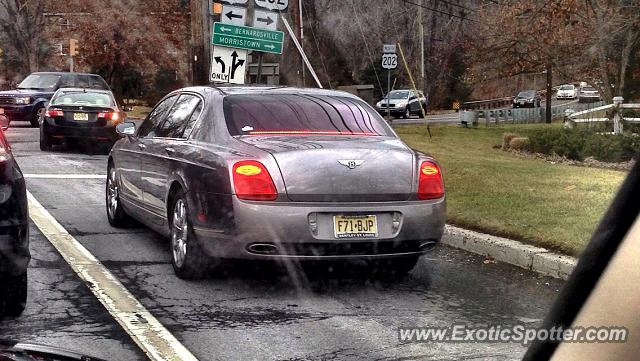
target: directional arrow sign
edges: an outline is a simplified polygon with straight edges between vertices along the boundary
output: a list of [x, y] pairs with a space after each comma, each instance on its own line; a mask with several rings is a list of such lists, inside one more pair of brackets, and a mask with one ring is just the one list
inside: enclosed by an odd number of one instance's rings
[[212, 52], [212, 56], [210, 78], [211, 82], [240, 84], [244, 84], [245, 81], [247, 51], [243, 50], [216, 46]]
[[245, 25], [246, 14], [247, 10], [246, 8], [238, 7], [234, 6], [224, 5], [222, 9], [222, 13], [220, 16], [221, 22], [225, 24], [239, 25], [241, 26]]
[[259, 6], [270, 10], [277, 11], [286, 11], [289, 3], [289, 0], [255, 0], [255, 4]]
[[234, 4], [246, 4], [248, 0], [217, 0], [220, 2], [229, 4], [233, 5]]
[[253, 25], [254, 27], [273, 31], [277, 31], [278, 18], [278, 14], [266, 11], [256, 10], [254, 12]]
[[273, 31], [251, 27], [233, 25], [216, 22], [213, 27], [212, 44], [249, 50], [259, 51], [278, 54], [282, 53], [284, 37], [284, 33], [280, 31]]

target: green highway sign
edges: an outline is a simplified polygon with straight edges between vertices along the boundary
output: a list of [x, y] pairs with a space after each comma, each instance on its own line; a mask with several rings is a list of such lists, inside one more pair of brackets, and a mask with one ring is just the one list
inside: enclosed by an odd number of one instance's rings
[[250, 27], [227, 24], [216, 22], [213, 27], [212, 44], [216, 45], [278, 54], [282, 54], [283, 43], [284, 39], [284, 33], [280, 31], [274, 31]]

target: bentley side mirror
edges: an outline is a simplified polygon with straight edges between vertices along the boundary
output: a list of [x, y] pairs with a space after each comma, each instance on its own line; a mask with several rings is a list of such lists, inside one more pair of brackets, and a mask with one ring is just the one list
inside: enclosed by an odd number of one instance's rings
[[126, 122], [121, 123], [116, 126], [116, 132], [121, 135], [130, 136], [134, 135], [136, 130], [136, 126], [134, 122], [124, 121]]

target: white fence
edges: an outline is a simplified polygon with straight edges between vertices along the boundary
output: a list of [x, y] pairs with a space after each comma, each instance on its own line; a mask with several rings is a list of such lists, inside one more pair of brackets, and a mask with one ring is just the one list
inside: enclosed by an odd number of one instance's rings
[[613, 122], [613, 134], [622, 134], [624, 123], [640, 123], [640, 118], [628, 117], [623, 117], [622, 110], [627, 109], [640, 110], [640, 104], [628, 103], [625, 104], [622, 97], [615, 97], [613, 100], [613, 104], [604, 105], [591, 109], [575, 112], [570, 112], [565, 121], [565, 127], [572, 128], [579, 124], [585, 124], [601, 122]]

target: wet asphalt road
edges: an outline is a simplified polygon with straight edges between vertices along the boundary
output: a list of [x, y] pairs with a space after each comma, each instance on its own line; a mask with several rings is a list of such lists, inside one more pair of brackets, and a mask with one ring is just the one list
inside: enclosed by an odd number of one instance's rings
[[[406, 359], [445, 360], [511, 360], [520, 358], [526, 349], [516, 343], [401, 343], [398, 339], [398, 326], [449, 326], [456, 322], [473, 326], [524, 323], [534, 325], [540, 322], [561, 286], [562, 282], [503, 264], [485, 263], [484, 258], [442, 246], [423, 258], [409, 276], [399, 281], [383, 281], [372, 279], [361, 264], [308, 267], [288, 272], [285, 268], [269, 263], [226, 262], [205, 280], [188, 282], [175, 277], [171, 266], [168, 241], [144, 228], [114, 229], [107, 222], [104, 207], [104, 181], [100, 179], [63, 179], [27, 178], [27, 185], [30, 192], [69, 232], [106, 266], [139, 301], [182, 343], [200, 360], [383, 360]], [[36, 227], [31, 226], [31, 250], [33, 257], [29, 272], [29, 298], [26, 311], [20, 318], [0, 320], [0, 337], [64, 347], [111, 360], [145, 360], [144, 354], [112, 318]], [[24, 174], [106, 174], [106, 156], [83, 153], [81, 149], [59, 150], [43, 154], [38, 147], [38, 130], [17, 123], [6, 134]]]

